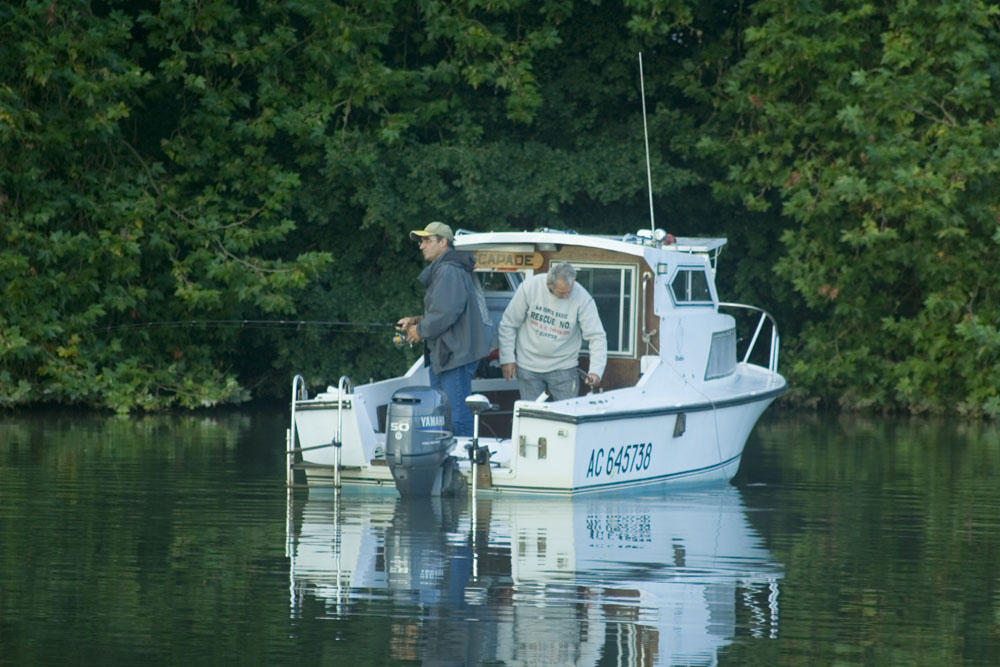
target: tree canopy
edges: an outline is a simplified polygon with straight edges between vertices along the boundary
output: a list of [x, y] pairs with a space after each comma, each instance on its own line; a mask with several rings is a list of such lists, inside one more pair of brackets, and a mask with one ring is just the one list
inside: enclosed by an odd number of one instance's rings
[[257, 328], [183, 324], [271, 319], [369, 323], [393, 320], [419, 306], [418, 258], [405, 233], [435, 219], [474, 230], [553, 227], [622, 234], [646, 225], [647, 207], [637, 53], [643, 52], [657, 222], [676, 234], [719, 234], [731, 239], [719, 276], [727, 295], [763, 305], [780, 316], [792, 401], [825, 405], [994, 415], [1000, 412], [1000, 338], [995, 268], [1000, 240], [997, 192], [997, 7], [984, 2], [695, 2], [688, 0], [457, 0], [371, 0], [347, 2], [188, 0], [171, 3], [24, 1], [0, 5], [0, 286], [0, 404], [64, 403], [128, 410], [207, 406], [287, 393], [292, 372], [306, 372], [313, 384], [347, 373], [366, 378], [403, 369], [414, 353], [394, 350], [385, 329]]
[[997, 117], [999, 32], [997, 5], [980, 2], [791, 3], [770, 0], [754, 3], [752, 25], [744, 33], [745, 56], [720, 79], [719, 116], [700, 144], [731, 166], [716, 190], [739, 197], [751, 210], [778, 209], [786, 222], [776, 276], [791, 283], [810, 309], [794, 345], [791, 374], [798, 394], [839, 405], [997, 415], [1000, 411], [1000, 314], [995, 276], [1000, 266], [1000, 203], [997, 199], [1000, 139]]

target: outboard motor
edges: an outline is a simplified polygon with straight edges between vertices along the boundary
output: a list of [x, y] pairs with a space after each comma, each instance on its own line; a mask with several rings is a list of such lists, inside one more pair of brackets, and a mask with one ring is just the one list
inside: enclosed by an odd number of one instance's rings
[[457, 460], [448, 454], [454, 443], [450, 412], [446, 395], [439, 389], [418, 386], [404, 388], [396, 391], [389, 402], [386, 421], [387, 429], [385, 456], [399, 493], [403, 496], [452, 495], [465, 490], [465, 481], [458, 469]]

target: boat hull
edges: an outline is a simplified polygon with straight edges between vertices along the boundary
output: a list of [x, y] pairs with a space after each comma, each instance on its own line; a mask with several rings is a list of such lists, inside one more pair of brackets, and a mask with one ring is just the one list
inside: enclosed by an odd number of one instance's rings
[[[781, 391], [771, 391], [718, 403], [697, 402], [684, 405], [647, 405], [645, 409], [609, 410], [580, 415], [558, 411], [558, 405], [518, 402], [511, 439], [481, 441], [492, 453], [488, 484], [479, 483], [477, 492], [558, 495], [570, 495], [634, 489], [663, 484], [688, 485], [729, 482], [738, 472], [745, 443], [759, 417]], [[320, 445], [341, 419], [343, 433], [356, 432], [354, 408], [325, 408], [298, 409], [300, 444], [305, 447]], [[345, 438], [344, 451], [341, 468], [340, 482], [346, 487], [391, 485], [394, 481], [385, 460], [376, 457], [358, 466], [361, 456], [349, 454], [350, 444]], [[303, 453], [304, 466], [309, 484], [332, 484], [335, 451], [332, 447]], [[467, 439], [458, 438], [451, 453], [460, 460], [461, 470], [471, 481], [472, 467], [464, 455]], [[626, 396], [617, 402], [634, 406]], [[383, 449], [377, 443], [373, 449], [377, 453]]]
[[[497, 491], [514, 491], [550, 494], [583, 493], [638, 488], [656, 484], [691, 484], [727, 482], [736, 475], [747, 438], [758, 418], [772, 401], [773, 396], [705, 410], [695, 405], [669, 409], [651, 409], [644, 414], [630, 411], [626, 414], [607, 413], [575, 423], [561, 415], [544, 416], [530, 412], [520, 417], [515, 460], [507, 471], [493, 470], [493, 488]], [[524, 447], [519, 443], [524, 435]]]

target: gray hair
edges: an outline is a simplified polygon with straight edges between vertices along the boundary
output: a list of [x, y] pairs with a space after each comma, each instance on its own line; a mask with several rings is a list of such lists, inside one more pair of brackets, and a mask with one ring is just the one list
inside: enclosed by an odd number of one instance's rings
[[576, 270], [574, 266], [567, 262], [559, 262], [551, 265], [548, 271], [546, 281], [549, 286], [554, 286], [557, 281], [562, 281], [568, 286], [572, 286], [576, 280]]

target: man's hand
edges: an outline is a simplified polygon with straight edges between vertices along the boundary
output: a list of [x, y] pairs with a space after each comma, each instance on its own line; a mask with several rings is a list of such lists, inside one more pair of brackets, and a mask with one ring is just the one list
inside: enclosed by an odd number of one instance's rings
[[405, 333], [407, 342], [411, 344], [417, 343], [422, 340], [417, 330], [417, 325], [423, 318], [423, 316], [408, 316], [400, 319], [396, 322], [395, 329]]
[[506, 364], [502, 364], [502, 372], [505, 380], [510, 381], [516, 377], [516, 363], [508, 363]]
[[589, 386], [595, 386], [599, 384], [601, 380], [601, 377], [593, 373], [589, 373], [585, 379], [585, 383]]

